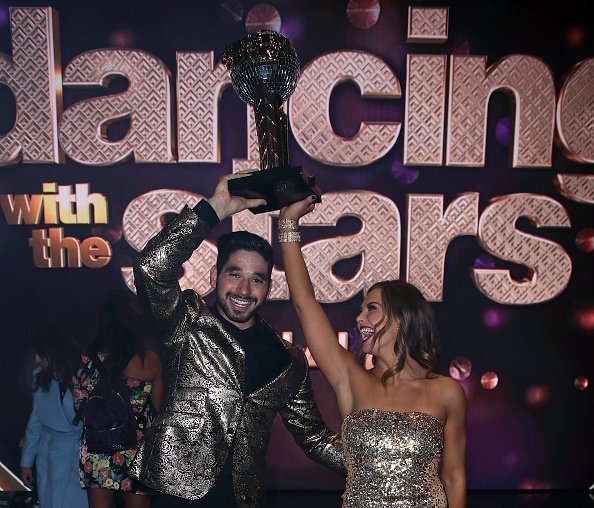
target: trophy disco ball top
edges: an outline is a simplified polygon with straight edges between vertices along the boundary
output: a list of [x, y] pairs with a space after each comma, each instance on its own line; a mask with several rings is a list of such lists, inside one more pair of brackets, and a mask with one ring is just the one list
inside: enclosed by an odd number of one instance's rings
[[255, 32], [228, 46], [223, 55], [222, 60], [229, 70], [233, 87], [236, 92], [243, 101], [253, 106], [260, 93], [258, 89], [261, 83], [265, 84], [269, 92], [276, 94], [284, 101], [288, 99], [296, 87], [300, 70], [300, 66], [297, 54], [290, 41], [279, 32], [262, 30]]

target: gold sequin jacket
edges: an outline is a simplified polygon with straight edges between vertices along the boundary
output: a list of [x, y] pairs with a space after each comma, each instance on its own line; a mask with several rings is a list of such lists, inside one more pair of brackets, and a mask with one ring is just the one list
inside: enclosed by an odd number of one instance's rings
[[265, 457], [274, 416], [279, 412], [286, 426], [307, 455], [333, 469], [344, 473], [345, 469], [340, 436], [330, 431], [323, 422], [315, 404], [305, 356], [300, 349], [279, 338], [290, 353], [291, 364], [275, 379], [251, 394], [244, 394], [244, 351], [213, 315], [201, 297], [192, 290], [181, 291], [178, 281], [181, 266], [201, 243], [210, 228], [193, 210], [186, 207], [180, 214], [146, 245], [135, 267], [135, 284], [142, 305], [152, 318], [164, 341], [163, 376], [169, 388], [164, 406], [147, 433], [131, 469], [132, 476], [151, 488], [186, 499], [199, 499], [212, 487], [225, 462], [229, 447], [234, 440], [233, 480], [235, 497], [240, 507], [264, 506], [263, 476], [265, 468]]

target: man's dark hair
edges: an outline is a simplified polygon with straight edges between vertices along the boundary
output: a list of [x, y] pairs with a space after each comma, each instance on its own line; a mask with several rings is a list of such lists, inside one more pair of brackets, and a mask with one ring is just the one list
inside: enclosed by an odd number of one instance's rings
[[273, 267], [273, 251], [272, 247], [268, 241], [261, 237], [252, 233], [245, 231], [238, 231], [222, 235], [218, 241], [218, 252], [216, 264], [218, 275], [222, 272], [223, 267], [228, 261], [231, 255], [236, 251], [243, 250], [255, 252], [261, 255], [268, 264], [268, 279], [270, 280]]

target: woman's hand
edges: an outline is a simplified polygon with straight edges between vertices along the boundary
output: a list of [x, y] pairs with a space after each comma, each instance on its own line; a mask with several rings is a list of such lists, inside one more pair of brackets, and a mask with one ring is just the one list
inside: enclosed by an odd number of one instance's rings
[[314, 210], [316, 197], [317, 196], [313, 195], [309, 196], [303, 200], [295, 202], [285, 207], [280, 210], [280, 219], [288, 219], [299, 220], [300, 218]]

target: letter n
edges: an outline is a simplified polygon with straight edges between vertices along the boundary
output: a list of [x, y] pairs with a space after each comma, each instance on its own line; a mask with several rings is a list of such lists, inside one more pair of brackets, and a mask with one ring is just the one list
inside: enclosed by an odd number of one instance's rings
[[485, 56], [451, 56], [447, 153], [446, 162], [448, 166], [484, 166], [486, 140], [488, 103], [492, 92], [503, 90], [511, 101], [512, 108], [513, 144], [512, 167], [550, 167], [552, 163], [552, 154], [555, 113], [555, 87], [551, 70], [541, 59], [525, 55], [509, 55], [487, 69]]

